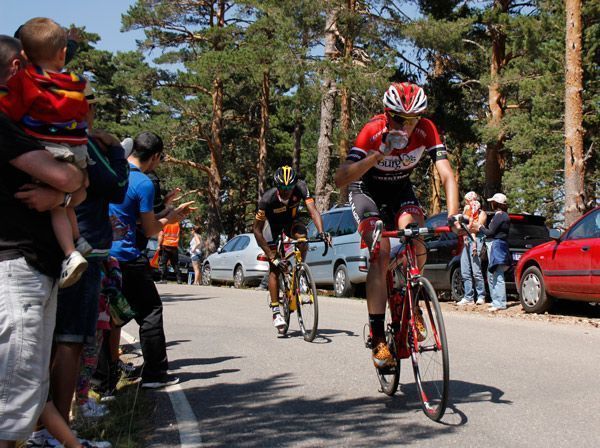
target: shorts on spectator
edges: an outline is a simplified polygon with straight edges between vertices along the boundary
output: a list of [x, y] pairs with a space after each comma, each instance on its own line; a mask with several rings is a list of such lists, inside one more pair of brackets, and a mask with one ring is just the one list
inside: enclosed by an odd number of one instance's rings
[[89, 266], [78, 282], [71, 286], [60, 290], [58, 296], [56, 326], [54, 334], [54, 341], [62, 343], [71, 343], [94, 344], [96, 339], [96, 328], [98, 317], [98, 309], [101, 281], [102, 260], [88, 260]]
[[202, 256], [198, 254], [196, 254], [191, 256], [191, 261], [194, 262], [202, 262]]
[[49, 366], [56, 311], [57, 286], [58, 282], [54, 279], [42, 274], [28, 264], [24, 258], [0, 261], [0, 341], [0, 440], [14, 441], [28, 439], [47, 400], [49, 384]]
[[87, 145], [79, 145], [71, 146], [54, 142], [43, 141], [42, 143], [47, 151], [51, 153], [55, 159], [68, 162], [73, 163], [84, 170], [88, 165], [96, 164], [89, 156], [87, 149]]

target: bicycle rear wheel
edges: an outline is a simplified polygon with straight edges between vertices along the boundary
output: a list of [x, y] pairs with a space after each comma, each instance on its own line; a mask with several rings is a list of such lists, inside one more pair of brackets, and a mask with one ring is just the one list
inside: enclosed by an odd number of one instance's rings
[[316, 287], [308, 266], [302, 262], [298, 267], [296, 273], [296, 288], [294, 300], [297, 300], [297, 313], [300, 329], [306, 342], [312, 342], [317, 334], [318, 320], [318, 299]]
[[[449, 394], [449, 359], [447, 342], [442, 313], [434, 288], [426, 278], [421, 278], [417, 285], [411, 287], [414, 306], [413, 313], [420, 313], [421, 319], [415, 314], [415, 325], [409, 332], [409, 342], [411, 349], [411, 357], [415, 379], [424, 413], [434, 421], [439, 421], [445, 413]], [[415, 345], [415, 336], [418, 340]], [[421, 320], [422, 326], [417, 322]]]
[[397, 355], [398, 351], [395, 341], [395, 333], [397, 330], [392, 324], [391, 314], [388, 301], [386, 305], [385, 321], [386, 323], [386, 339], [389, 349], [397, 364], [393, 367], [387, 367], [383, 369], [375, 368], [382, 392], [389, 396], [393, 396], [396, 392], [398, 388], [400, 375], [400, 360]]
[[280, 332], [281, 335], [285, 335], [289, 328], [290, 317], [289, 298], [289, 294], [288, 294], [290, 282], [289, 281], [289, 274], [284, 273], [280, 272], [278, 275], [278, 283], [279, 287], [278, 300], [279, 301], [280, 313], [286, 324], [284, 328]]

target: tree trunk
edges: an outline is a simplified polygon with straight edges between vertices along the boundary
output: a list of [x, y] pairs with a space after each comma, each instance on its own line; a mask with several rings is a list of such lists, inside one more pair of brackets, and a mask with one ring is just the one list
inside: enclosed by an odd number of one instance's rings
[[[341, 106], [340, 132], [341, 136], [338, 150], [339, 158], [339, 164], [344, 163], [350, 149], [350, 137], [352, 113], [351, 100], [351, 92], [347, 86], [343, 86], [340, 90]], [[344, 39], [344, 64], [350, 69], [353, 63], [354, 37], [354, 27], [349, 24], [348, 32]], [[342, 186], [339, 191], [338, 203], [342, 205], [348, 203], [348, 186]], [[356, 0], [347, 0], [347, 5], [348, 13], [354, 14], [356, 10]]]
[[[333, 132], [335, 101], [337, 94], [337, 88], [335, 79], [331, 69], [327, 68], [325, 70], [322, 89], [320, 131], [318, 142], [318, 153], [316, 171], [315, 201], [317, 209], [321, 212], [329, 210], [330, 198], [333, 188], [328, 182], [329, 178], [330, 160], [333, 143], [332, 134]], [[335, 45], [336, 36], [335, 35], [338, 10], [334, 8], [328, 11], [325, 29], [325, 55], [331, 61], [337, 60], [338, 54]]]
[[435, 165], [431, 164], [431, 187], [430, 208], [429, 212], [431, 216], [440, 213], [442, 209], [441, 198], [441, 193], [440, 195], [441, 187], [441, 179]]
[[293, 159], [292, 166], [296, 172], [300, 172], [300, 164], [302, 144], [302, 138], [304, 130], [303, 118], [300, 112], [301, 111], [297, 111], [295, 120], [294, 131], [294, 142]]
[[[207, 218], [206, 235], [207, 241], [206, 245], [209, 253], [214, 252], [219, 247], [220, 239], [220, 234], [223, 228], [221, 217], [221, 206], [220, 195], [222, 180], [222, 155], [223, 107], [223, 101], [224, 87], [221, 79], [218, 77], [213, 80], [212, 87], [212, 107], [211, 136], [209, 144], [210, 150], [210, 175], [208, 181], [209, 199], [212, 205], [207, 208]], [[225, 0], [220, 0], [218, 4], [216, 25], [223, 28], [225, 24], [225, 8], [226, 4]], [[216, 50], [222, 50], [222, 44], [218, 43], [214, 46]]]
[[266, 180], [266, 168], [267, 146], [267, 136], [269, 125], [269, 101], [270, 85], [269, 68], [264, 68], [263, 75], [260, 105], [261, 111], [261, 124], [259, 136], [258, 178], [258, 200], [262, 196], [265, 190]]
[[[491, 24], [489, 28], [492, 38], [492, 50], [490, 70], [491, 79], [488, 88], [488, 103], [491, 115], [488, 126], [496, 130], [496, 137], [492, 140], [487, 142], [485, 170], [485, 182], [484, 195], [488, 197], [502, 190], [502, 178], [505, 161], [503, 153], [503, 144], [505, 136], [501, 128], [506, 100], [501, 91], [500, 77], [504, 64], [506, 49], [506, 35], [499, 24]], [[509, 0], [495, 0], [494, 8], [499, 8], [504, 13], [508, 12]]]
[[570, 225], [585, 212], [585, 188], [584, 184], [585, 166], [583, 144], [584, 129], [582, 124], [583, 118], [583, 106], [582, 99], [583, 81], [582, 58], [581, 54], [582, 46], [582, 20], [581, 16], [582, 0], [565, 0], [566, 12], [566, 51], [565, 60], [566, 64], [565, 91], [565, 210], [565, 227]]
[[[340, 131], [341, 135], [338, 151], [339, 157], [339, 164], [344, 163], [348, 154], [350, 147], [349, 137], [351, 124], [351, 103], [350, 92], [348, 88], [344, 86], [340, 89], [341, 107]], [[348, 186], [342, 186], [339, 191], [338, 203], [342, 205], [348, 203]]]

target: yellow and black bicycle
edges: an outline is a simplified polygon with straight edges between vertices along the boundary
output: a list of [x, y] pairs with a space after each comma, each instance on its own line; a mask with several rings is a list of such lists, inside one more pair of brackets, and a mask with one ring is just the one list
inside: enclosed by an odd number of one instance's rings
[[324, 257], [328, 252], [328, 242], [321, 238], [309, 239], [305, 238], [291, 239], [282, 234], [278, 237], [276, 249], [280, 261], [278, 277], [279, 293], [278, 297], [280, 312], [286, 324], [279, 334], [285, 335], [288, 331], [291, 313], [296, 312], [300, 329], [306, 342], [313, 341], [317, 333], [319, 312], [317, 290], [308, 265], [303, 262], [299, 246], [314, 242], [325, 242]]

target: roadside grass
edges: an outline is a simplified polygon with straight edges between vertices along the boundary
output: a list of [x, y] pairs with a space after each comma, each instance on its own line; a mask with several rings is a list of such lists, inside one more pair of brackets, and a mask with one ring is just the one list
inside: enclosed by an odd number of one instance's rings
[[140, 383], [129, 383], [121, 380], [118, 387], [118, 392], [114, 401], [108, 403], [110, 413], [105, 417], [95, 422], [88, 419], [76, 419], [74, 427], [78, 433], [79, 437], [91, 440], [106, 440], [112, 443], [113, 448], [139, 448], [144, 446], [145, 437], [151, 430], [153, 421], [150, 417], [154, 412], [154, 402], [140, 388]]

